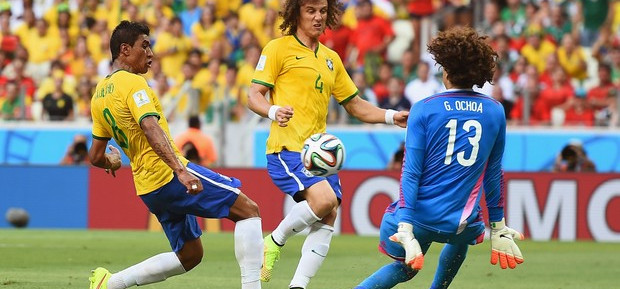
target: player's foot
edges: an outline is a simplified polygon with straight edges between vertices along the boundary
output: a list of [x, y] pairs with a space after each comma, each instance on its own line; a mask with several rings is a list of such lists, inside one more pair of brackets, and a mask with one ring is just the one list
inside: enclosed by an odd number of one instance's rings
[[111, 275], [109, 271], [107, 269], [100, 267], [99, 267], [94, 270], [92, 270], [92, 275], [93, 276], [89, 277], [90, 285], [89, 289], [107, 289], [107, 282]]
[[280, 257], [280, 252], [282, 247], [274, 242], [272, 238], [271, 233], [264, 238], [264, 260], [263, 265], [261, 269], [261, 274], [260, 279], [264, 282], [269, 282], [271, 278], [273, 268], [275, 263]]

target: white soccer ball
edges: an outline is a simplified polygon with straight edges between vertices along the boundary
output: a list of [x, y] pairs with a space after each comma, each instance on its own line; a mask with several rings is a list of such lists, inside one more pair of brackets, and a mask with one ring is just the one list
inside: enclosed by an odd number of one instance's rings
[[301, 153], [301, 160], [305, 168], [314, 175], [317, 176], [326, 177], [338, 173], [342, 167], [345, 159], [345, 149], [343, 144], [339, 138], [331, 134], [325, 133], [316, 133], [318, 134], [311, 135], [304, 143]]

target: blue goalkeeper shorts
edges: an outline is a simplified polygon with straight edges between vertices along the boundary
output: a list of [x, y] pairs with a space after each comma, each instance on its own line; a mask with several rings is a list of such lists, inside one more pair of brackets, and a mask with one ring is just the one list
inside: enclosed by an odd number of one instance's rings
[[334, 191], [338, 200], [342, 200], [341, 184], [337, 174], [326, 177], [318, 177], [306, 170], [302, 163], [300, 153], [284, 150], [279, 153], [267, 154], [267, 166], [268, 172], [274, 184], [278, 187], [285, 193], [295, 198], [295, 194], [306, 189], [315, 184], [323, 180], [327, 180]]
[[[425, 255], [432, 242], [455, 244], [463, 244], [474, 245], [482, 242], [484, 238], [485, 230], [484, 222], [480, 220], [476, 220], [469, 224], [460, 234], [452, 233], [440, 233], [426, 229], [420, 226], [414, 226], [413, 234], [418, 241], [422, 250]], [[398, 243], [392, 241], [388, 238], [396, 233], [398, 228], [398, 221], [394, 212], [389, 211], [384, 214], [380, 228], [380, 234], [379, 251], [394, 259], [402, 261], [405, 259], [405, 249]]]
[[195, 195], [187, 194], [187, 189], [179, 180], [176, 174], [170, 182], [158, 189], [140, 196], [148, 208], [159, 220], [173, 250], [177, 252], [182, 249], [186, 241], [193, 240], [201, 236], [202, 231], [197, 222], [196, 216], [207, 218], [223, 218], [229, 216], [230, 208], [239, 196], [241, 183], [238, 179], [226, 177], [196, 164], [189, 163], [186, 168], [201, 180], [203, 191]]

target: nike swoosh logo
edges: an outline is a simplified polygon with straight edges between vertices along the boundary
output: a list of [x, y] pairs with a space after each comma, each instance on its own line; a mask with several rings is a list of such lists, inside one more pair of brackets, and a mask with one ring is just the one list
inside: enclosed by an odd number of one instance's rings
[[295, 56], [296, 60], [299, 60], [304, 58], [306, 57], [300, 57], [296, 56], [296, 58]]
[[323, 257], [324, 258], [327, 256], [325, 255], [320, 254], [314, 250], [311, 250], [311, 251], [319, 256]]
[[104, 282], [105, 278], [107, 275], [106, 273], [99, 283], [96, 288], [96, 289], [100, 289], [103, 282]]
[[296, 233], [298, 233], [302, 231], [297, 231], [297, 230], [293, 228], [292, 231]]
[[500, 235], [500, 238], [504, 238], [512, 240], [513, 239], [509, 236], [505, 235]]

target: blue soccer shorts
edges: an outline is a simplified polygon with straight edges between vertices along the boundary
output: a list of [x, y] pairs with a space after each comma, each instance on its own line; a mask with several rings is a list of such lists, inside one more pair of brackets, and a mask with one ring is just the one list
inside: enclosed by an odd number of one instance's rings
[[268, 172], [274, 184], [284, 192], [292, 197], [297, 193], [304, 190], [317, 183], [323, 180], [327, 180], [334, 191], [338, 200], [342, 200], [341, 184], [337, 174], [326, 177], [318, 177], [306, 170], [302, 163], [300, 153], [284, 150], [279, 153], [267, 154], [267, 166]]
[[[474, 245], [482, 242], [484, 237], [485, 229], [484, 221], [476, 220], [467, 226], [460, 234], [452, 233], [440, 233], [423, 228], [414, 224], [414, 229], [413, 234], [418, 241], [422, 250], [425, 255], [432, 242], [455, 244], [463, 244]], [[379, 251], [394, 259], [402, 261], [405, 259], [405, 251], [401, 244], [392, 241], [388, 238], [396, 233], [398, 228], [398, 221], [394, 212], [388, 212], [384, 213], [380, 228], [380, 234]]]
[[223, 218], [229, 215], [230, 208], [239, 196], [241, 183], [238, 179], [227, 177], [195, 164], [189, 163], [186, 168], [201, 180], [203, 191], [195, 195], [188, 194], [187, 189], [179, 180], [176, 174], [170, 182], [158, 189], [140, 196], [148, 208], [159, 220], [173, 250], [177, 252], [182, 249], [186, 241], [193, 240], [201, 236], [202, 233], [195, 216], [207, 218]]

